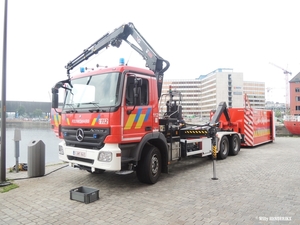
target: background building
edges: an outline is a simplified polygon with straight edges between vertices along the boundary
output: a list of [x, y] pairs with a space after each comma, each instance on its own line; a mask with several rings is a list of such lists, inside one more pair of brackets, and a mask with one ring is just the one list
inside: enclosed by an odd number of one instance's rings
[[244, 88], [244, 93], [247, 94], [248, 98], [252, 108], [264, 109], [265, 107], [266, 102], [265, 93], [265, 83], [263, 82], [249, 81], [245, 81], [243, 82]]
[[233, 69], [227, 68], [220, 68], [205, 75], [201, 75], [196, 79], [168, 79], [164, 80], [160, 105], [165, 108], [166, 101], [165, 98], [168, 93], [169, 88], [171, 85], [172, 90], [176, 90], [182, 93], [182, 98], [183, 116], [186, 117], [197, 118], [205, 120], [209, 117], [210, 110], [216, 109], [220, 102], [226, 102], [228, 107], [242, 108], [245, 105], [244, 100], [244, 94], [247, 94], [251, 107], [256, 108], [264, 108], [265, 104], [265, 86], [264, 82], [259, 82], [243, 81], [243, 73], [239, 72], [233, 72]]
[[[6, 107], [7, 117], [9, 118], [34, 117], [40, 116], [44, 118], [48, 118], [50, 117], [51, 107], [51, 102], [41, 102], [21, 101], [6, 101]], [[1, 105], [1, 100], [0, 103]]]
[[175, 90], [182, 93], [182, 100], [181, 104], [183, 109], [183, 115], [186, 117], [196, 117], [200, 118], [202, 113], [201, 108], [201, 101], [198, 100], [201, 99], [201, 82], [200, 80], [192, 79], [175, 79], [173, 80], [164, 80], [162, 90], [162, 95], [160, 101], [160, 112], [165, 112], [166, 110], [166, 102], [168, 99], [169, 88], [171, 87], [174, 92]]
[[289, 81], [290, 83], [290, 113], [291, 115], [300, 116], [300, 73], [299, 73]]

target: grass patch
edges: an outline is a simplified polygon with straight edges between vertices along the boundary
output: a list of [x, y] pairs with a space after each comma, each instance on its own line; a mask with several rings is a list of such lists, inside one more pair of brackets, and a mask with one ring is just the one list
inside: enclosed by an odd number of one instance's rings
[[17, 184], [12, 183], [8, 185], [3, 187], [0, 187], [0, 193], [4, 193], [19, 187]]

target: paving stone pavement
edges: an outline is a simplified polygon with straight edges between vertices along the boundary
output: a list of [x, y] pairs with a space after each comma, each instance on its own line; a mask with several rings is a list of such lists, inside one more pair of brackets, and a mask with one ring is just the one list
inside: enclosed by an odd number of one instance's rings
[[[216, 175], [219, 180], [212, 180], [213, 175], [212, 160], [197, 157], [185, 159], [171, 166], [169, 174], [163, 174], [158, 182], [153, 185], [147, 185], [139, 182], [134, 174], [123, 176], [108, 172], [97, 175], [69, 167], [64, 164], [46, 165], [46, 175], [39, 178], [21, 179], [27, 177], [27, 172], [7, 173], [7, 177], [20, 187], [5, 193], [0, 193], [0, 224], [39, 224], [152, 224], [156, 225], [165, 224], [175, 225], [202, 224], [208, 225], [261, 224], [300, 224], [300, 158], [300, 138], [286, 137], [278, 137], [275, 142], [252, 148], [243, 148], [239, 154], [216, 162]], [[83, 186], [99, 189], [100, 200], [87, 204], [70, 199], [70, 189]]]

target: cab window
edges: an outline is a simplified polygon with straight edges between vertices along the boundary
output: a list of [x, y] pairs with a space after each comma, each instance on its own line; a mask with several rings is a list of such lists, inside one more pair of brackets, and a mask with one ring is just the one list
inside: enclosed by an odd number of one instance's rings
[[134, 93], [135, 83], [134, 85], [135, 79], [140, 79], [141, 86], [136, 87], [136, 92], [138, 97], [136, 99], [136, 104], [137, 106], [148, 105], [149, 103], [149, 84], [148, 80], [143, 78], [133, 76], [129, 76], [127, 77], [126, 88], [126, 105], [131, 106], [135, 105], [134, 104]]

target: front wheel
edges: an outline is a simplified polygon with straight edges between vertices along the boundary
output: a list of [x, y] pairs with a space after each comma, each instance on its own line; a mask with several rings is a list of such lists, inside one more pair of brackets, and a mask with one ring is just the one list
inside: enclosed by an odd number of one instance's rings
[[223, 136], [220, 141], [218, 156], [218, 159], [226, 159], [229, 153], [229, 142], [227, 136]]
[[145, 183], [152, 184], [156, 183], [161, 173], [162, 161], [160, 152], [156, 147], [148, 145], [144, 147], [141, 158], [138, 164], [136, 171], [137, 177], [140, 182]]

